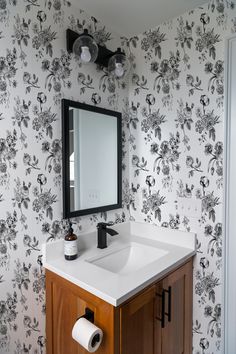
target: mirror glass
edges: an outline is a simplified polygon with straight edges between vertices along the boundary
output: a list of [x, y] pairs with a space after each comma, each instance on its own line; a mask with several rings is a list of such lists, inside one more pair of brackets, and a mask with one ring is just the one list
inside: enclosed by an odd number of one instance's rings
[[121, 117], [120, 113], [107, 110], [67, 100], [63, 100], [63, 133], [64, 137], [63, 142], [63, 150], [64, 170], [63, 178], [64, 182], [64, 216], [69, 217], [77, 215], [83, 215], [113, 209], [120, 207], [120, 184], [121, 146], [120, 142], [121, 138]]

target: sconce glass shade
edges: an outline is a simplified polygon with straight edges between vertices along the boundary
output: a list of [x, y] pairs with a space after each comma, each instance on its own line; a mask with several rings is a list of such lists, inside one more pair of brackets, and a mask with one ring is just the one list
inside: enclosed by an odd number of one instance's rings
[[73, 45], [73, 50], [74, 54], [78, 57], [80, 62], [85, 64], [95, 62], [97, 58], [98, 54], [98, 46], [92, 36], [88, 34], [88, 30], [85, 29], [83, 33], [76, 39]]
[[128, 74], [130, 69], [130, 65], [129, 61], [126, 56], [121, 50], [121, 48], [118, 48], [114, 55], [109, 59], [108, 66], [108, 73], [112, 76], [118, 79], [122, 79], [123, 78]]

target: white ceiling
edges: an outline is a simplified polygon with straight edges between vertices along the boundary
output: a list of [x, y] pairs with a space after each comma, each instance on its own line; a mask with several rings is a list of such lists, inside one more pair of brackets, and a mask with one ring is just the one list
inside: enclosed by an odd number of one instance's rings
[[146, 30], [153, 28], [162, 23], [186, 12], [209, 1], [206, 0], [74, 0], [73, 2], [79, 7], [98, 19], [117, 33], [128, 37], [131, 36], [142, 33]]

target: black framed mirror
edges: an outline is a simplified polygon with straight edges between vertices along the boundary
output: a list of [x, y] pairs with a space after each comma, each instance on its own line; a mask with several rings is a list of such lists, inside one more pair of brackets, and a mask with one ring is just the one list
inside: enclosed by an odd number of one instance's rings
[[68, 218], [96, 213], [121, 208], [122, 204], [122, 117], [121, 113], [97, 107], [74, 101], [62, 99], [62, 142], [63, 174], [63, 217]]

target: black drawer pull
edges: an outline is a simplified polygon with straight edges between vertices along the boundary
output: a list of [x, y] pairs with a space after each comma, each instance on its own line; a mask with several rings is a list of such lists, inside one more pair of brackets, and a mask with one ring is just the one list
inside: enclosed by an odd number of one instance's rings
[[[162, 298], [161, 311], [161, 318], [156, 317], [156, 319], [160, 321], [161, 323], [161, 327], [164, 328], [165, 328], [165, 316], [169, 317], [168, 318], [168, 322], [171, 322], [171, 299], [172, 291], [171, 287], [168, 287], [168, 290], [164, 289], [162, 291], [162, 295], [158, 294], [156, 295]], [[166, 298], [165, 294], [168, 293], [168, 312], [165, 311], [165, 304]]]
[[168, 316], [168, 322], [171, 322], [171, 290], [172, 290], [170, 286], [169, 286], [168, 290], [166, 290], [164, 291], [168, 293], [168, 313], [164, 313]]
[[164, 328], [165, 328], [165, 291], [163, 288], [162, 295], [162, 310], [161, 323], [161, 327]]

